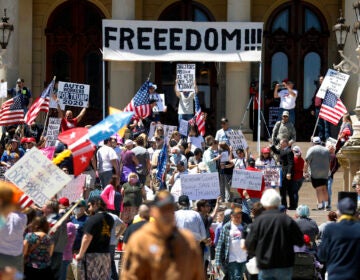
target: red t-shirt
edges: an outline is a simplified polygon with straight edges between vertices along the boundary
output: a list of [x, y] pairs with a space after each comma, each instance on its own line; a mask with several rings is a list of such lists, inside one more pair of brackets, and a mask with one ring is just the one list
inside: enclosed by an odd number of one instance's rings
[[75, 128], [76, 127], [78, 122], [77, 118], [72, 118], [74, 119], [69, 120], [65, 118], [62, 118], [61, 123], [61, 132], [63, 132], [72, 128]]
[[293, 180], [298, 180], [302, 178], [303, 177], [304, 159], [300, 156], [294, 156], [294, 173]]

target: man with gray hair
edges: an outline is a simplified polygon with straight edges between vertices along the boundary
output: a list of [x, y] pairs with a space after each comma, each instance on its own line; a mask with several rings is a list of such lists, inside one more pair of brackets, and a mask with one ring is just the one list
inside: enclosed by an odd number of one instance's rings
[[292, 280], [292, 271], [294, 263], [294, 252], [293, 245], [302, 246], [304, 243], [303, 238], [303, 234], [294, 220], [286, 214], [281, 213], [279, 209], [281, 198], [275, 189], [267, 189], [263, 194], [260, 202], [266, 210], [255, 219], [251, 227], [248, 227], [248, 233], [245, 241], [245, 245], [250, 255], [256, 255], [257, 265], [259, 269], [259, 279]]

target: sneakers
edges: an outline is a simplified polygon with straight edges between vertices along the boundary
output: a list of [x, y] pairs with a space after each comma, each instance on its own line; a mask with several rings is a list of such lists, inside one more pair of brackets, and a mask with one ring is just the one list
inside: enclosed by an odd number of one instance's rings
[[324, 210], [325, 211], [331, 211], [331, 206], [326, 206]]

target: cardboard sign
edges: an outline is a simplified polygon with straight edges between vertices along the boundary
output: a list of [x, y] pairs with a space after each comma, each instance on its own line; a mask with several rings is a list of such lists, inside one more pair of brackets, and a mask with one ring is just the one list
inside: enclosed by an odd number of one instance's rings
[[188, 136], [188, 121], [182, 119], [180, 120], [179, 129], [179, 133], [184, 136]]
[[58, 136], [60, 128], [61, 122], [61, 118], [56, 118], [50, 117], [49, 120], [45, 137], [46, 138], [46, 142], [45, 147], [52, 147], [56, 145], [56, 143]]
[[233, 169], [232, 182], [232, 188], [238, 188], [257, 191], [260, 191], [261, 189], [262, 180], [263, 174], [261, 171], [257, 172], [258, 171], [251, 171], [243, 169]]
[[181, 188], [182, 194], [188, 195], [190, 200], [207, 199], [216, 199], [220, 195], [219, 174], [214, 172], [215, 173], [207, 173], [189, 174], [185, 174], [180, 176], [181, 184]]
[[57, 193], [67, 184], [71, 181], [71, 177], [66, 174], [54, 164], [35, 147], [32, 148], [32, 149], [25, 153], [25, 155], [17, 161], [15, 165], [13, 166], [5, 173], [5, 177], [26, 193], [34, 202], [40, 206], [44, 205], [46, 201], [50, 199]]
[[58, 193], [58, 197], [64, 197], [68, 198], [70, 203], [76, 201], [82, 197], [85, 184], [86, 175], [85, 174], [81, 174], [75, 178], [74, 179], [74, 175], [68, 175], [73, 179]]
[[67, 105], [77, 107], [88, 107], [89, 100], [90, 86], [85, 84], [81, 84], [65, 82], [59, 82], [58, 85], [58, 90], [57, 95], [61, 105]]
[[164, 112], [165, 108], [166, 108], [165, 103], [165, 94], [161, 93], [162, 94], [154, 93], [151, 95], [155, 95], [157, 101], [155, 106], [153, 108], [153, 112]]
[[102, 23], [103, 44], [102, 49], [104, 60], [113, 61], [209, 61], [213, 62], [217, 61], [228, 62], [261, 61], [261, 55], [263, 32], [263, 22], [201, 22], [179, 21], [147, 21], [125, 20], [103, 20]]
[[169, 141], [173, 132], [177, 130], [177, 127], [175, 126], [167, 125], [162, 126], [164, 127], [164, 134], [166, 141]]
[[1, 82], [0, 85], [0, 98], [6, 98], [8, 93], [7, 92], [7, 82]]
[[280, 166], [256, 166], [256, 168], [261, 169], [263, 173], [264, 177], [265, 184], [265, 188], [270, 188], [281, 187], [282, 185], [282, 167]]
[[236, 150], [240, 148], [246, 150], [248, 146], [246, 139], [243, 134], [241, 130], [231, 130], [225, 132], [228, 139], [233, 149], [233, 153], [236, 158], [237, 154], [236, 156]]
[[176, 78], [178, 81], [178, 87], [179, 91], [194, 91], [196, 65], [194, 64], [177, 64], [176, 74]]
[[324, 99], [327, 90], [331, 91], [333, 93], [338, 97], [340, 97], [348, 80], [350, 76], [350, 75], [330, 69], [328, 69], [327, 73], [316, 95], [318, 97]]

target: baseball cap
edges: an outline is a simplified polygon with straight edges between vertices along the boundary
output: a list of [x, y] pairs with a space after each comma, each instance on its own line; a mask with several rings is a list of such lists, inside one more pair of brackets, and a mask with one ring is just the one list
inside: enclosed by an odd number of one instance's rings
[[125, 146], [131, 145], [135, 144], [134, 143], [132, 140], [128, 139], [125, 141]]
[[186, 195], [181, 195], [178, 199], [179, 206], [180, 205], [184, 206], [188, 206], [190, 205], [190, 201], [188, 196]]
[[58, 200], [59, 204], [64, 205], [62, 206], [68, 207], [70, 205], [69, 200], [68, 198], [64, 197], [63, 197]]
[[301, 154], [301, 150], [299, 146], [294, 146], [292, 149], [295, 154]]
[[313, 136], [312, 142], [315, 144], [321, 144], [321, 140], [320, 137], [316, 136], [314, 138]]
[[287, 111], [283, 111], [282, 116], [289, 116], [289, 112]]
[[80, 200], [79, 205], [78, 203], [77, 207], [87, 207], [87, 205], [85, 201], [86, 200]]
[[157, 193], [152, 204], [152, 206], [159, 207], [159, 208], [170, 205], [174, 205], [175, 204], [175, 200], [172, 194], [166, 190], [162, 190]]
[[220, 122], [223, 123], [227, 123], [228, 121], [228, 119], [224, 117], [222, 118], [221, 118]]
[[269, 147], [265, 147], [260, 151], [263, 153], [270, 153], [270, 148]]
[[338, 209], [341, 214], [352, 215], [354, 215], [356, 211], [356, 206], [354, 202], [351, 198], [347, 197], [346, 197], [342, 199], [338, 202]]

